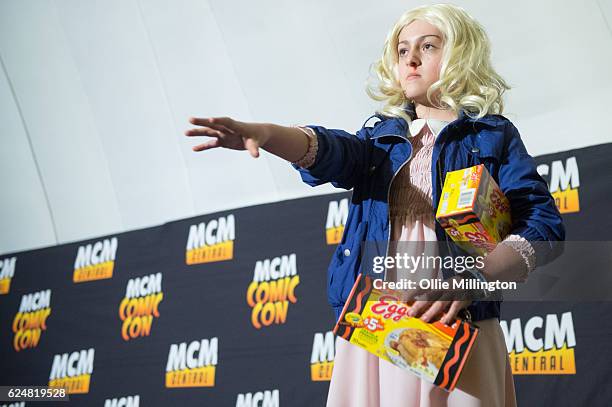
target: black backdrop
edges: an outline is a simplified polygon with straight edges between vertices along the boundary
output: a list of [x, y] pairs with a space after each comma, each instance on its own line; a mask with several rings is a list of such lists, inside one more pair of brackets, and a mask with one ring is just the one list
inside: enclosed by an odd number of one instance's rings
[[[0, 256], [0, 285], [5, 291], [0, 297], [0, 385], [48, 385], [55, 366], [59, 373], [52, 378], [85, 383], [90, 378], [87, 391], [70, 395], [70, 402], [57, 405], [92, 406], [154, 406], [158, 405], [213, 406], [324, 406], [333, 356], [333, 343], [329, 336], [335, 320], [326, 300], [326, 269], [335, 246], [326, 242], [326, 225], [336, 209], [341, 218], [351, 192], [334, 194], [230, 210], [172, 222], [160, 226], [53, 247]], [[514, 342], [509, 343], [511, 359], [518, 358], [515, 380], [519, 405], [608, 405], [612, 399], [612, 357], [607, 349], [612, 341], [611, 304], [606, 302], [505, 303], [502, 308], [502, 326], [532, 345], [547, 334], [546, 324], [557, 323], [565, 329], [556, 333], [563, 349], [517, 349]], [[561, 197], [560, 202], [568, 233], [567, 240], [604, 240], [612, 226], [609, 204], [611, 199], [612, 143], [537, 157], [541, 171], [553, 189], [558, 179], [561, 196], [578, 196], [579, 208]], [[156, 310], [144, 310], [143, 324], [151, 323], [149, 334], [123, 340], [120, 310], [130, 280], [161, 273], [161, 285], [141, 286], [154, 292], [150, 296], [164, 296]], [[233, 240], [231, 259], [186, 265], [186, 252], [191, 228], [195, 231], [202, 222], [209, 227], [208, 241]], [[73, 279], [79, 249], [96, 248], [96, 242], [110, 242], [116, 237], [116, 253], [100, 260], [97, 249], [88, 259], [112, 267], [112, 277], [75, 283]], [[269, 265], [271, 281], [256, 281], [261, 297], [277, 288], [278, 300], [252, 308], [246, 298], [257, 269], [264, 272]], [[172, 349], [185, 357], [173, 367], [184, 372], [172, 374], [195, 378], [200, 387], [168, 387], [166, 373]], [[22, 312], [50, 312], [43, 330], [24, 325]], [[50, 289], [50, 301], [40, 309], [30, 308], [20, 309], [34, 293]], [[41, 333], [35, 346], [14, 339]], [[257, 329], [252, 322], [253, 310], [262, 308], [255, 321], [273, 321]], [[528, 322], [539, 317], [545, 322], [539, 325]], [[228, 228], [217, 227], [219, 218]], [[92, 348], [90, 361], [83, 356]], [[284, 290], [292, 281], [294, 290]]]

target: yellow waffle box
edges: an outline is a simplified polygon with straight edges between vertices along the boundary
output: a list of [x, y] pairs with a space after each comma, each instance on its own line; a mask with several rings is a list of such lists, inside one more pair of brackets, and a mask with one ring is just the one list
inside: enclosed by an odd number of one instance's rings
[[509, 202], [493, 178], [483, 164], [447, 173], [437, 211], [436, 218], [447, 233], [460, 247], [470, 254], [479, 255], [484, 255], [491, 251], [509, 232], [511, 225], [510, 207]]
[[458, 318], [450, 326], [439, 322], [427, 323], [418, 318], [408, 316], [410, 304], [399, 300], [396, 292], [383, 291], [374, 288], [374, 281], [371, 277], [359, 274], [339, 319], [334, 329], [335, 334], [355, 345], [445, 390], [452, 391], [455, 387], [461, 372], [468, 357], [478, 334], [478, 326]]

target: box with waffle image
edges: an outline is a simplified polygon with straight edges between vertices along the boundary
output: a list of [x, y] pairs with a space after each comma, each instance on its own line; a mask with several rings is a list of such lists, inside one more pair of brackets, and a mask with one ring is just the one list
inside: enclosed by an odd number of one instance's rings
[[348, 299], [334, 329], [336, 335], [397, 366], [415, 374], [422, 379], [448, 391], [453, 391], [478, 334], [478, 326], [457, 317], [449, 326], [438, 321], [427, 323], [418, 318], [408, 316], [411, 302], [403, 302], [398, 297], [398, 293], [374, 289], [372, 277], [359, 274]]
[[469, 253], [475, 255], [485, 255], [494, 249], [497, 243], [501, 241], [509, 232], [511, 226], [510, 203], [483, 164], [447, 173], [436, 215], [437, 220], [456, 244]]

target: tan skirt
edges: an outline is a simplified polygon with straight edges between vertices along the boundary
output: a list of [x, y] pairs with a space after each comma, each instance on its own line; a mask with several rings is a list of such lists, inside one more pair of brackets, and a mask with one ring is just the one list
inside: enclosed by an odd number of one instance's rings
[[373, 355], [341, 338], [336, 339], [336, 353], [327, 402], [327, 407], [414, 407], [459, 406], [463, 407], [482, 406], [490, 407], [503, 406], [516, 407], [515, 388], [503, 334], [497, 317], [475, 323], [481, 328], [470, 356], [459, 379], [456, 389], [449, 393]]

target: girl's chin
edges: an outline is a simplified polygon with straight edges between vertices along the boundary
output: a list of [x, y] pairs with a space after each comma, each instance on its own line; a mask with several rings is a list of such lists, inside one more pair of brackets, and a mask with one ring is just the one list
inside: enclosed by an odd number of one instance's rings
[[415, 90], [414, 89], [410, 89], [410, 91], [408, 91], [404, 90], [404, 94], [408, 100], [418, 99], [422, 99], [425, 95], [426, 97], [426, 92], [415, 92]]
[[426, 96], [418, 94], [405, 94], [406, 98], [410, 101], [414, 101], [415, 100], [417, 101], [426, 99]]

